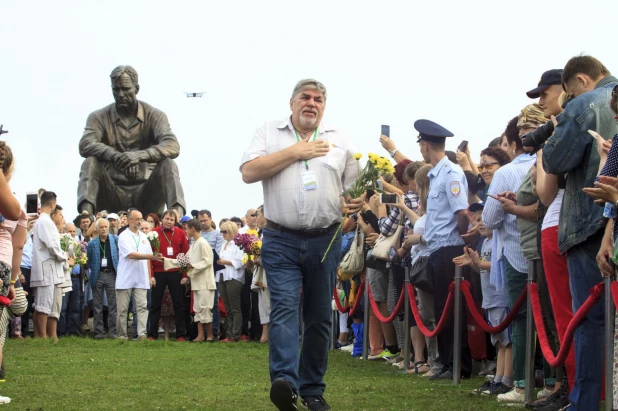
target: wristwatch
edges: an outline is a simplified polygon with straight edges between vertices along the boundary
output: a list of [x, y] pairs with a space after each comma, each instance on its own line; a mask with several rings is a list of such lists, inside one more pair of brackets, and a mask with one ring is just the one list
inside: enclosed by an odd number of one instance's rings
[[389, 152], [389, 155], [393, 158], [397, 151], [399, 151], [399, 150], [395, 148], [394, 150]]

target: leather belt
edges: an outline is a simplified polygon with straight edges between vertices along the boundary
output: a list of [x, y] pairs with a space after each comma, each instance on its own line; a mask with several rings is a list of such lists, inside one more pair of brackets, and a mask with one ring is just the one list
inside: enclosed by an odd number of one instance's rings
[[313, 229], [304, 229], [306, 230], [298, 229], [291, 229], [278, 224], [271, 221], [267, 219], [266, 227], [274, 230], [279, 232], [291, 234], [296, 235], [302, 237], [313, 238], [327, 235], [339, 225], [339, 223], [334, 223], [327, 228]]
[[113, 270], [105, 269], [107, 270], [101, 270], [100, 273], [108, 273], [115, 274], [117, 273]]

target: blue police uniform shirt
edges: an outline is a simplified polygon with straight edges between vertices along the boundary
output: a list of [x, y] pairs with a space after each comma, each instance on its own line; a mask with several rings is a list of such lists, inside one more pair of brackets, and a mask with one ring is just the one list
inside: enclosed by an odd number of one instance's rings
[[466, 178], [461, 168], [450, 162], [446, 156], [429, 172], [430, 186], [427, 201], [427, 219], [424, 238], [431, 253], [444, 247], [464, 244], [459, 232], [455, 212], [468, 209], [468, 190]]

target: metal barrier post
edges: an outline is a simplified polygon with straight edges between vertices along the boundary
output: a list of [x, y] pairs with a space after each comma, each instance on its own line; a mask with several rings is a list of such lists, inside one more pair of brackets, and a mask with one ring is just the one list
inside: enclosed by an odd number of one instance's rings
[[403, 295], [404, 295], [404, 318], [403, 322], [404, 332], [403, 362], [403, 372], [406, 373], [409, 368], [410, 348], [410, 323], [409, 319], [410, 313], [409, 296], [408, 289], [410, 273], [410, 267], [406, 265], [405, 270], [405, 275]]
[[369, 312], [370, 308], [369, 303], [369, 285], [367, 279], [365, 281], [365, 287], [363, 296], [364, 308], [364, 314], [363, 337], [363, 347], [362, 360], [368, 360], [369, 341]]
[[[528, 402], [533, 400], [535, 385], [534, 355], [535, 345], [535, 335], [534, 320], [530, 295], [528, 292], [527, 303], [526, 334], [525, 368], [525, 401]], [[528, 261], [528, 278], [527, 282], [528, 290], [530, 290], [530, 284], [536, 281], [536, 266], [535, 261]]]
[[612, 299], [611, 286], [613, 279], [611, 276], [604, 277], [605, 292], [605, 410], [609, 411], [613, 411], [613, 366], [614, 344], [615, 318], [615, 314], [616, 310]]
[[[462, 279], [462, 267], [457, 266], [455, 270], [455, 275], [454, 280], [455, 284], [454, 297], [454, 328], [453, 365], [453, 385], [459, 385], [461, 376], [461, 333], [462, 335], [461, 313], [462, 305], [460, 288]], [[443, 313], [444, 316], [449, 314]]]

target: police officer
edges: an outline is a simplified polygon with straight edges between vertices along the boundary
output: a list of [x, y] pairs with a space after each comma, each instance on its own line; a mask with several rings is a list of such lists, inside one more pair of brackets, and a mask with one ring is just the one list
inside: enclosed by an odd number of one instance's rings
[[[433, 290], [436, 321], [441, 318], [448, 295], [450, 282], [454, 279], [455, 269], [453, 258], [462, 255], [464, 242], [460, 235], [467, 233], [469, 222], [466, 212], [468, 207], [467, 180], [461, 168], [450, 162], [445, 153], [445, 141], [447, 137], [453, 137], [452, 133], [438, 124], [428, 120], [417, 120], [414, 125], [419, 134], [418, 141], [421, 153], [425, 161], [431, 164], [433, 168], [429, 173], [430, 187], [427, 202], [427, 220], [425, 232], [422, 241], [426, 243], [431, 253], [426, 269], [433, 280]], [[448, 314], [448, 319], [442, 332], [438, 337], [438, 348], [443, 367], [441, 372], [429, 378], [432, 379], [453, 379], [453, 316]], [[469, 377], [471, 372], [471, 358], [467, 338], [465, 310], [463, 310], [461, 339], [462, 345], [461, 372], [463, 377]]]

